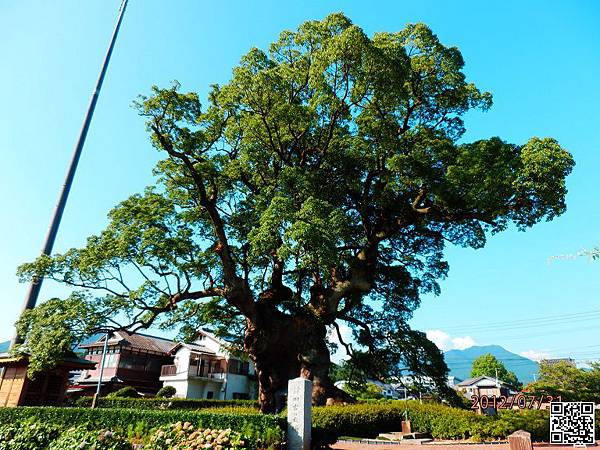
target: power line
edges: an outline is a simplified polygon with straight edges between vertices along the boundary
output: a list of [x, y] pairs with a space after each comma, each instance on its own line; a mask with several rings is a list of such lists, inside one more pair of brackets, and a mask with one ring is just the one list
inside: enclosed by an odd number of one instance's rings
[[543, 326], [552, 325], [556, 323], [575, 322], [585, 320], [593, 320], [600, 317], [600, 310], [587, 311], [567, 314], [535, 317], [536, 318], [517, 319], [509, 321], [480, 323], [465, 325], [461, 325], [439, 326], [440, 329], [454, 333], [461, 332], [471, 332], [479, 330], [500, 329], [510, 329], [529, 328], [533, 326]]

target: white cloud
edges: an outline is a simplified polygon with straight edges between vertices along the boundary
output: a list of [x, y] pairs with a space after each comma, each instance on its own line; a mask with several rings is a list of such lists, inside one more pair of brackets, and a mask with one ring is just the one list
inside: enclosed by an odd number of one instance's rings
[[427, 330], [426, 333], [427, 338], [434, 343], [435, 343], [438, 348], [443, 351], [447, 349], [450, 338], [448, 334], [440, 330]]
[[538, 362], [542, 359], [547, 359], [551, 356], [548, 352], [544, 351], [529, 350], [527, 351], [520, 352], [520, 355], [527, 358]]
[[426, 335], [428, 339], [435, 343], [438, 348], [442, 351], [446, 351], [454, 349], [462, 350], [477, 344], [471, 336], [452, 336], [441, 330], [427, 330]]
[[465, 337], [456, 337], [451, 340], [453, 349], [463, 350], [470, 347], [474, 346], [476, 343], [474, 339], [472, 337], [468, 336], [463, 336]]

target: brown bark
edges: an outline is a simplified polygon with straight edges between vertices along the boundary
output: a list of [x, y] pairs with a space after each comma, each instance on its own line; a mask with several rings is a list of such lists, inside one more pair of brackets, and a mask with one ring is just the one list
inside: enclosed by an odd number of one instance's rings
[[326, 341], [326, 325], [311, 316], [289, 316], [280, 312], [274, 306], [258, 302], [254, 320], [248, 320], [245, 338], [245, 348], [255, 365], [259, 386], [259, 400], [262, 412], [273, 412], [279, 407], [277, 397], [285, 394], [288, 380], [301, 376], [314, 382], [312, 398], [313, 405], [321, 405], [354, 401], [349, 395], [334, 386], [329, 377], [330, 359]]

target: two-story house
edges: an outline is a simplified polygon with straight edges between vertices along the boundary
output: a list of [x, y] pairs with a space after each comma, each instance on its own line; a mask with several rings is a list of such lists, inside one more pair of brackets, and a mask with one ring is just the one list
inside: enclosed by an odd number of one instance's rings
[[[121, 331], [111, 333], [108, 337], [107, 349], [101, 383], [103, 395], [127, 386], [133, 387], [141, 394], [154, 394], [162, 387], [162, 383], [159, 379], [162, 366], [173, 363], [173, 358], [170, 351], [176, 343], [171, 340], [139, 333], [129, 333]], [[96, 363], [96, 367], [82, 372], [74, 381], [69, 391], [91, 396], [94, 393], [100, 377], [101, 363], [106, 335], [102, 336], [93, 342], [79, 346], [86, 352], [85, 359]]]
[[205, 330], [200, 330], [195, 341], [189, 344], [179, 343], [172, 347], [170, 353], [174, 359], [174, 363], [162, 367], [160, 379], [165, 386], [173, 386], [177, 392], [175, 397], [182, 398], [229, 399], [243, 399], [256, 398], [256, 386], [253, 365], [234, 356], [228, 351], [226, 343]]

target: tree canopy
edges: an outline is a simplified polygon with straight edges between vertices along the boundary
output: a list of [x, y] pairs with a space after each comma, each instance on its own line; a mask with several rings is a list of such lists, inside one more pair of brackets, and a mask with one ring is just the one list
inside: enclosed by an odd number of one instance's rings
[[589, 369], [578, 368], [573, 364], [566, 361], [559, 361], [550, 363], [546, 361], [541, 361], [539, 368], [538, 379], [534, 382], [527, 385], [526, 390], [537, 395], [544, 394], [561, 397], [562, 401], [591, 401], [596, 402], [600, 396], [600, 363], [591, 363]]
[[[565, 178], [573, 167], [572, 156], [553, 139], [535, 137], [520, 145], [495, 137], [464, 143], [464, 114], [471, 109], [488, 110], [493, 97], [466, 80], [460, 50], [443, 45], [425, 24], [410, 24], [400, 31], [376, 33], [371, 37], [342, 14], [333, 14], [320, 21], [307, 21], [295, 31], [286, 31], [266, 50], [254, 48], [244, 55], [226, 85], [213, 85], [204, 107], [195, 92], [182, 93], [178, 82], [167, 88], [156, 87], [136, 104], [140, 114], [145, 117], [152, 145], [166, 157], [156, 165], [157, 184], [127, 199], [110, 212], [108, 227], [79, 248], [23, 265], [19, 272], [23, 278], [46, 277], [86, 292], [78, 297], [111, 326], [134, 330], [155, 326], [179, 328], [183, 337], [191, 338], [199, 327], [209, 324], [218, 335], [246, 350], [256, 365], [264, 410], [272, 409], [274, 392], [298, 374], [313, 379], [315, 404], [335, 395], [329, 380], [328, 330], [336, 332], [354, 363], [371, 376], [393, 375], [403, 371], [432, 376], [444, 387], [446, 367], [438, 348], [407, 324], [423, 293], [440, 293], [438, 281], [449, 272], [443, 249], [448, 244], [474, 248], [483, 248], [488, 237], [513, 225], [521, 230], [565, 212]], [[345, 342], [339, 330], [342, 323], [353, 329], [353, 342]]]
[[495, 378], [506, 383], [513, 388], [519, 388], [521, 384], [514, 372], [507, 370], [503, 363], [490, 353], [488, 353], [478, 357], [473, 361], [470, 375], [471, 377], [486, 376]]

